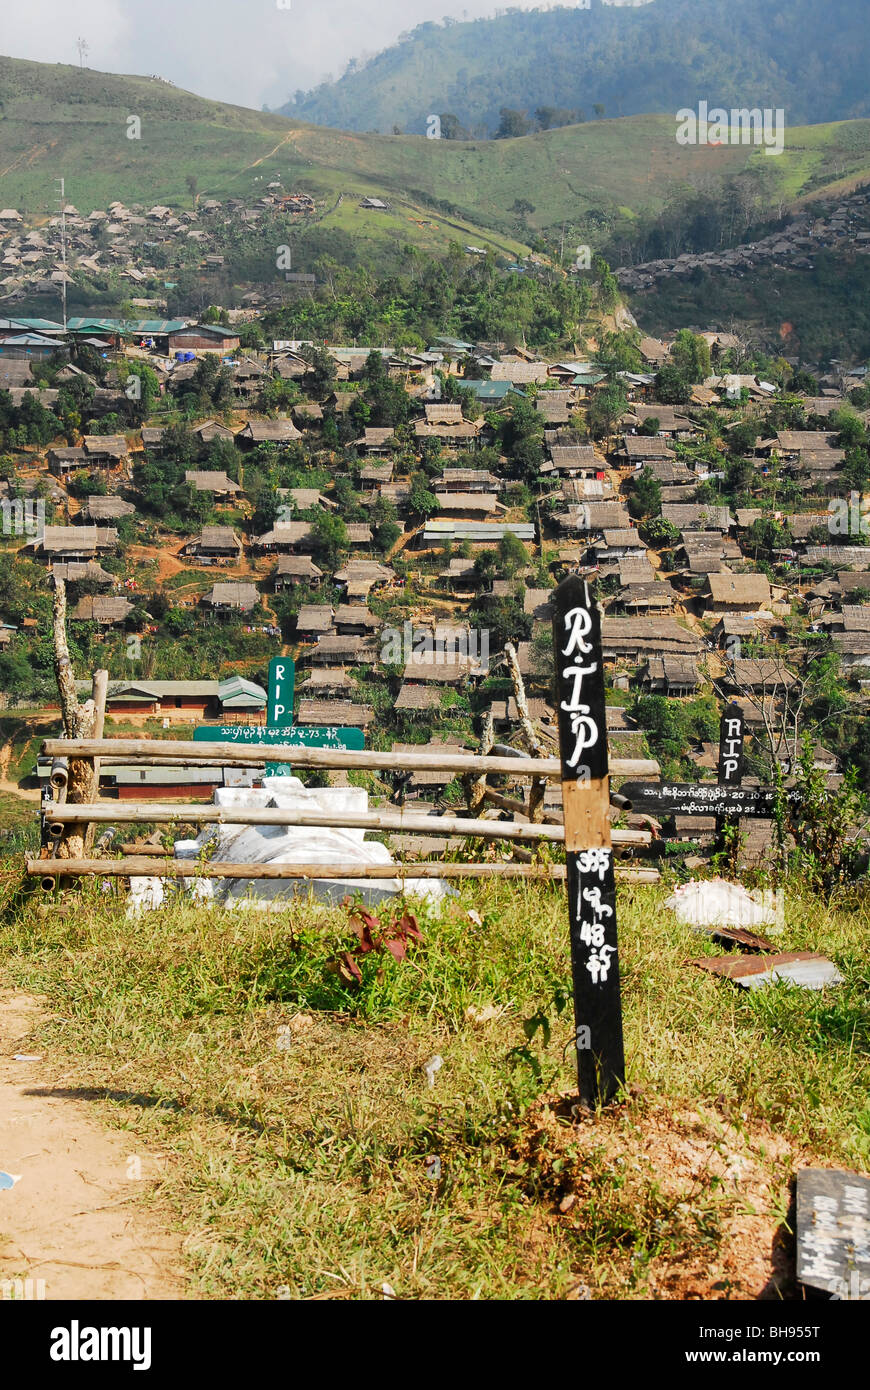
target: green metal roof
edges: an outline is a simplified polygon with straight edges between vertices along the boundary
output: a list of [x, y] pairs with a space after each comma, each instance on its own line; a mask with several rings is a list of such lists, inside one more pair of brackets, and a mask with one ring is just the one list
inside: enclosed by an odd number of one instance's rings
[[233, 676], [221, 682], [218, 687], [218, 698], [224, 708], [257, 706], [263, 708], [267, 701], [267, 693], [262, 687], [255, 683], [238, 676]]
[[472, 390], [479, 400], [504, 400], [509, 393], [513, 393], [524, 396], [526, 394], [512, 383], [505, 381], [495, 381], [457, 378], [457, 384], [465, 389]]
[[203, 324], [183, 325], [182, 328], [168, 330], [174, 332], [188, 329], [192, 332], [199, 332], [204, 330], [225, 338], [233, 337], [237, 337], [239, 333], [238, 329], [227, 328], [219, 324]]
[[185, 320], [142, 319], [142, 320], [111, 318], [72, 317], [68, 321], [68, 327], [70, 332], [91, 331], [103, 331], [136, 334], [157, 334], [164, 335], [188, 327]]
[[12, 318], [10, 319], [0, 319], [0, 329], [20, 328], [25, 331], [46, 332], [63, 332], [63, 325], [43, 318]]

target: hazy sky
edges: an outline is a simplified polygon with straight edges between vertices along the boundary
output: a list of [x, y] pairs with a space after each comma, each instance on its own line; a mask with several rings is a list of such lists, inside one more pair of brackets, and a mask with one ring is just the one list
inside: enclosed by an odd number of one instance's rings
[[[76, 39], [81, 36], [88, 42], [87, 66], [104, 71], [158, 75], [201, 95], [257, 108], [283, 104], [298, 88], [307, 88], [330, 75], [339, 77], [349, 58], [371, 56], [423, 21], [482, 17], [494, 14], [499, 0], [23, 0], [0, 0], [0, 51], [3, 55], [49, 62], [77, 62]], [[502, 0], [502, 8], [544, 8], [533, 0]]]

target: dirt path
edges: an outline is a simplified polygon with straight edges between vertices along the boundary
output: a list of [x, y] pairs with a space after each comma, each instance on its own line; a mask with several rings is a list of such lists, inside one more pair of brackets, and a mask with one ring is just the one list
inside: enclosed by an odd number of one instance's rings
[[12, 743], [7, 743], [0, 750], [0, 791], [7, 792], [28, 801], [40, 802], [40, 791], [36, 789], [22, 789], [17, 783], [8, 779], [8, 774], [12, 751]]
[[0, 1168], [21, 1178], [10, 1190], [0, 1189], [0, 1281], [19, 1279], [45, 1280], [45, 1299], [169, 1299], [185, 1297], [180, 1238], [169, 1231], [169, 1218], [138, 1201], [160, 1173], [161, 1155], [147, 1153], [146, 1145], [105, 1128], [93, 1093], [77, 1089], [71, 1072], [62, 1072], [47, 1054], [41, 1061], [14, 1061], [14, 1053], [39, 1054], [41, 1050], [28, 1042], [28, 1035], [46, 1016], [39, 999], [5, 990], [0, 996]]
[[246, 172], [251, 169], [261, 166], [265, 160], [272, 158], [281, 148], [294, 138], [296, 132], [292, 131], [287, 135], [271, 150], [259, 158], [249, 165], [244, 167], [241, 172]]

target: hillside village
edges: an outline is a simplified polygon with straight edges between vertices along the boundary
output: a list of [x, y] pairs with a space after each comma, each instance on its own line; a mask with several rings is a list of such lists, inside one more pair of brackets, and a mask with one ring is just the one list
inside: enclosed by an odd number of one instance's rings
[[[518, 690], [503, 653], [513, 643], [532, 718], [543, 739], [555, 740], [548, 591], [572, 570], [591, 579], [604, 606], [604, 654], [609, 666], [610, 742], [619, 755], [658, 758], [663, 777], [714, 778], [719, 707], [736, 698], [754, 735], [753, 777], [795, 772], [804, 720], [828, 721], [829, 737], [815, 746], [815, 765], [836, 785], [850, 762], [870, 771], [859, 723], [870, 681], [870, 553], [859, 495], [870, 474], [866, 367], [809, 372], [787, 358], [757, 362], [734, 333], [683, 331], [665, 340], [645, 338], [625, 311], [592, 317], [581, 338], [586, 354], [558, 360], [515, 343], [436, 336], [421, 349], [276, 339], [270, 311], [294, 294], [315, 295], [315, 275], [298, 275], [288, 289], [235, 291], [233, 308], [212, 299], [201, 319], [147, 317], [166, 302], [134, 295], [123, 316], [13, 317], [15, 296], [64, 288], [89, 275], [153, 290], [162, 275], [141, 257], [185, 243], [206, 283], [223, 265], [208, 228], [257, 221], [259, 210], [206, 202], [194, 214], [113, 206], [85, 217], [66, 207], [67, 254], [58, 259], [62, 219], [31, 231], [15, 208], [0, 211], [6, 316], [0, 319], [0, 411], [4, 568], [0, 639], [6, 721], [30, 750], [51, 725], [50, 576], [65, 580], [73, 655], [81, 677], [98, 663], [110, 669], [109, 728], [189, 734], [193, 725], [264, 721], [266, 664], [274, 654], [294, 655], [298, 665], [296, 723], [364, 730], [367, 748], [398, 749], [445, 741], [477, 748], [488, 711], [503, 742], [516, 727]], [[142, 796], [210, 795], [221, 770], [104, 770], [104, 790]], [[371, 789], [442, 810], [463, 798], [446, 774], [427, 773]], [[675, 817], [661, 833], [689, 854], [712, 847], [715, 821]], [[311, 216], [312, 200], [269, 189], [262, 207], [291, 218]], [[26, 754], [15, 763], [25, 792], [49, 772]], [[757, 823], [745, 851], [763, 854], [771, 825]]]
[[870, 195], [862, 191], [844, 199], [830, 209], [814, 214], [812, 210], [806, 210], [786, 223], [781, 229], [757, 240], [718, 250], [699, 253], [683, 252], [673, 257], [641, 262], [620, 268], [615, 274], [621, 288], [627, 291], [641, 291], [651, 288], [658, 280], [687, 276], [698, 270], [717, 272], [733, 276], [744, 276], [759, 266], [772, 265], [798, 270], [814, 270], [814, 256], [823, 251], [850, 252], [862, 255], [870, 255]]

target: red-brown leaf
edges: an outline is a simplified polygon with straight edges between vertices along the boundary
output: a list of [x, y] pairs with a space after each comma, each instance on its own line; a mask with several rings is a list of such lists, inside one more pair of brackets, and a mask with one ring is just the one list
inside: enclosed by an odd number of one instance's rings
[[362, 909], [359, 909], [350, 916], [350, 925], [357, 935], [360, 935], [364, 927], [370, 931], [379, 927], [380, 923], [378, 918]]
[[402, 917], [396, 925], [399, 934], [405, 937], [423, 943], [423, 937], [418, 925], [416, 918], [411, 913], [405, 912]]
[[349, 973], [358, 982], [362, 983], [362, 974], [356, 961], [350, 952], [346, 952], [342, 954], [341, 960]]
[[363, 955], [378, 948], [377, 944], [372, 935], [368, 923], [360, 929], [359, 936], [359, 944], [356, 950], [356, 954]]
[[402, 961], [406, 955], [406, 945], [404, 939], [400, 937], [382, 941], [383, 947], [391, 953], [397, 961]]

